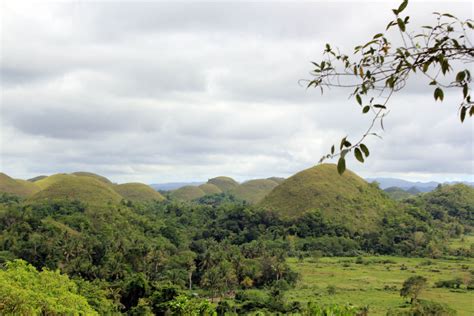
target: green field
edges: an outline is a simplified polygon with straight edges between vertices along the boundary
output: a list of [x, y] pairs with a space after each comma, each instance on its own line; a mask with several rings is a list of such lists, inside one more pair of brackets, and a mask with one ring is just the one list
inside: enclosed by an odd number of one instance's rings
[[[467, 291], [464, 284], [461, 289], [433, 288], [435, 281], [452, 279], [458, 277], [468, 280], [472, 276], [470, 271], [474, 270], [474, 259], [458, 260], [449, 260], [417, 258], [406, 258], [386, 256], [378, 256], [376, 257], [363, 257], [363, 264], [356, 264], [356, 258], [335, 257], [315, 259], [307, 258], [302, 262], [295, 258], [288, 259], [289, 263], [294, 270], [300, 272], [301, 278], [296, 287], [287, 293], [287, 300], [304, 302], [312, 301], [324, 304], [335, 303], [344, 304], [348, 303], [359, 306], [369, 306], [369, 315], [385, 315], [389, 309], [399, 308], [405, 305], [405, 300], [399, 296], [399, 291], [404, 280], [415, 275], [421, 275], [427, 278], [429, 285], [421, 294], [420, 298], [446, 304], [460, 315], [474, 315], [474, 291]], [[328, 286], [335, 286], [336, 294], [328, 294]], [[407, 269], [401, 270], [403, 264]]]

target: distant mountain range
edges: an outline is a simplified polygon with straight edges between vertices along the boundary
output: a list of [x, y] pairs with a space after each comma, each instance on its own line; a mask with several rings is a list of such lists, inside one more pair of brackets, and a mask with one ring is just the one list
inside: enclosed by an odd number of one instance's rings
[[464, 181], [459, 181], [443, 182], [443, 183], [431, 181], [429, 182], [409, 181], [401, 179], [393, 178], [367, 178], [366, 180], [369, 182], [374, 182], [374, 181], [378, 182], [381, 189], [385, 189], [395, 187], [400, 188], [406, 190], [411, 190], [415, 189], [421, 192], [429, 192], [433, 190], [440, 184], [451, 184], [462, 183], [474, 187], [474, 182]]

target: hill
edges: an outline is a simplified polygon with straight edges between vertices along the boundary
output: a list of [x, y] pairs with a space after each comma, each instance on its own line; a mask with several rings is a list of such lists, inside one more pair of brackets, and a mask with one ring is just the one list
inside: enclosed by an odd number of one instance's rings
[[107, 178], [97, 174], [89, 172], [79, 171], [81, 172], [75, 172], [71, 174], [73, 175], [80, 176], [91, 177], [96, 179], [107, 184], [112, 184], [112, 182], [108, 179]]
[[253, 180], [247, 181], [236, 187], [235, 187], [228, 192], [233, 195], [237, 198], [248, 202], [252, 204], [255, 204], [259, 202], [277, 186], [280, 184], [275, 181], [268, 179], [257, 179]]
[[[411, 191], [405, 190], [401, 188], [397, 187], [390, 187], [383, 190], [389, 197], [395, 200], [403, 200], [411, 197], [418, 193], [411, 193], [416, 191]], [[415, 189], [414, 189], [414, 190], [418, 191]]]
[[218, 187], [218, 188], [224, 192], [227, 192], [236, 187], [240, 184], [230, 177], [220, 176], [221, 177], [217, 177], [210, 179], [209, 179], [207, 183], [213, 184]]
[[204, 182], [170, 182], [168, 183], [158, 183], [150, 184], [151, 187], [156, 190], [166, 191], [170, 191], [178, 189], [185, 186], [198, 186], [202, 184], [204, 184]]
[[40, 191], [40, 188], [34, 183], [23, 180], [14, 179], [3, 173], [0, 173], [0, 192], [2, 192], [20, 196], [24, 197], [28, 197]]
[[185, 186], [171, 192], [171, 196], [174, 198], [179, 200], [190, 201], [197, 199], [206, 195], [206, 194], [201, 188], [194, 186]]
[[206, 183], [199, 186], [199, 187], [206, 195], [210, 195], [222, 193], [222, 190], [218, 187], [215, 185], [211, 183]]
[[29, 179], [27, 181], [31, 182], [35, 182], [42, 179], [47, 178], [47, 176], [45, 175], [39, 175], [41, 176], [37, 176]]
[[448, 217], [452, 217], [456, 218], [461, 222], [474, 227], [474, 188], [464, 184], [455, 184], [453, 185], [445, 185], [439, 186], [433, 191], [425, 194], [414, 200], [414, 203], [419, 204], [416, 202], [420, 200], [425, 209], [430, 212], [435, 219], [445, 219]]
[[126, 183], [122, 184], [113, 186], [113, 190], [120, 194], [124, 198], [128, 200], [135, 201], [150, 201], [154, 200], [161, 201], [165, 199], [161, 194], [149, 186], [142, 183]]
[[394, 202], [390, 199], [376, 186], [368, 184], [365, 180], [348, 170], [340, 177], [335, 164], [323, 164], [302, 171], [287, 179], [266, 196], [259, 205], [277, 212], [284, 218], [298, 217], [309, 210], [319, 210], [326, 219], [345, 226], [353, 230], [375, 230], [384, 212], [393, 206]]
[[43, 189], [30, 198], [31, 201], [49, 200], [70, 199], [78, 200], [88, 204], [101, 205], [109, 203], [119, 203], [123, 198], [108, 185], [102, 181], [93, 177], [64, 174], [57, 174], [35, 182]]

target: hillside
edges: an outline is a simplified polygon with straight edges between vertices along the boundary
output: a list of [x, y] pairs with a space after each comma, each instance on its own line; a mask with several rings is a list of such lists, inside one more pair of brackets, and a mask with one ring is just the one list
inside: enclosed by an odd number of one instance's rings
[[94, 173], [81, 171], [82, 172], [75, 172], [71, 174], [73, 175], [80, 176], [91, 177], [96, 179], [107, 184], [112, 184], [112, 182], [108, 179], [107, 178], [100, 175]]
[[206, 194], [203, 190], [198, 187], [194, 186], [185, 186], [171, 192], [171, 196], [176, 199], [186, 201], [191, 201], [197, 199], [206, 195]]
[[36, 184], [24, 180], [20, 180], [14, 179], [3, 173], [0, 173], [0, 192], [3, 192], [24, 197], [28, 197], [38, 192], [40, 189]]
[[391, 208], [395, 204], [382, 191], [375, 186], [369, 184], [354, 173], [348, 170], [341, 176], [337, 173], [336, 164], [323, 164], [302, 171], [287, 179], [263, 199], [259, 206], [278, 212], [283, 218], [299, 217], [308, 210], [319, 210], [325, 218], [355, 230], [374, 230], [385, 211]]
[[80, 176], [65, 174], [57, 174], [35, 182], [43, 189], [30, 198], [31, 201], [65, 199], [72, 199], [81, 201], [88, 204], [101, 205], [109, 203], [119, 203], [123, 198], [108, 185], [101, 181], [93, 177], [85, 176]]
[[233, 195], [237, 198], [248, 202], [252, 204], [255, 204], [259, 202], [277, 186], [280, 184], [270, 179], [259, 179], [247, 181], [236, 187], [230, 190], [229, 193]]
[[217, 194], [222, 193], [222, 190], [218, 187], [215, 185], [211, 183], [206, 183], [199, 186], [199, 188], [207, 195]]
[[220, 176], [221, 177], [217, 177], [210, 179], [209, 179], [207, 183], [213, 184], [218, 187], [218, 188], [224, 192], [227, 192], [236, 187], [240, 184], [230, 177]]
[[113, 190], [120, 194], [124, 198], [128, 200], [135, 201], [154, 201], [152, 200], [162, 201], [165, 199], [161, 194], [149, 186], [142, 183], [126, 183], [122, 184], [113, 186]]
[[390, 187], [383, 190], [389, 197], [395, 200], [403, 200], [409, 198], [413, 196], [418, 193], [412, 193], [412, 191], [407, 191], [401, 188], [397, 187]]
[[[432, 214], [434, 218], [442, 219], [448, 216], [456, 218], [462, 222], [471, 226], [474, 227], [474, 188], [464, 184], [456, 184], [454, 185], [443, 185], [438, 187], [433, 191], [422, 195], [419, 199], [424, 207]], [[414, 203], [418, 204], [416, 199]]]

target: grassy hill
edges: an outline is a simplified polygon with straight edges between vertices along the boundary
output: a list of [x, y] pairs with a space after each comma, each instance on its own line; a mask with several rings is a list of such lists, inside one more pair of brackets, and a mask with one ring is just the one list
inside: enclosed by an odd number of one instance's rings
[[217, 177], [210, 179], [209, 179], [207, 183], [213, 184], [219, 188], [223, 192], [227, 192], [236, 187], [240, 184], [230, 177], [220, 176], [221, 177]]
[[360, 177], [348, 170], [340, 177], [335, 164], [323, 164], [302, 171], [287, 179], [266, 196], [259, 205], [275, 211], [285, 218], [300, 217], [305, 211], [320, 210], [325, 218], [355, 230], [375, 230], [383, 213], [393, 206], [395, 202], [391, 200], [379, 189], [375, 185], [370, 185]]
[[119, 203], [122, 199], [122, 197], [104, 182], [93, 177], [64, 174], [57, 174], [35, 182], [43, 189], [34, 195], [29, 199], [33, 201], [63, 199], [72, 199], [81, 201], [88, 204], [101, 205], [109, 203]]
[[259, 202], [277, 186], [280, 184], [272, 180], [266, 179], [258, 179], [254, 180], [247, 181], [236, 187], [235, 187], [228, 192], [233, 195], [238, 199], [246, 201], [250, 203], [255, 204]]
[[120, 194], [124, 198], [128, 200], [135, 201], [150, 201], [154, 200], [161, 201], [165, 199], [161, 194], [149, 186], [142, 183], [126, 183], [122, 184], [113, 186], [113, 190]]
[[94, 173], [81, 171], [82, 172], [76, 172], [72, 173], [73, 175], [80, 176], [91, 177], [103, 182], [107, 184], [112, 184], [112, 182], [108, 179], [107, 178], [100, 175]]
[[269, 177], [271, 178], [267, 178], [267, 180], [271, 180], [278, 183], [279, 184], [280, 184], [285, 181], [285, 178], [279, 177]]
[[206, 195], [206, 194], [201, 188], [194, 186], [185, 186], [183, 187], [178, 189], [171, 192], [171, 196], [174, 198], [179, 200], [190, 201], [197, 199]]
[[14, 179], [3, 173], [0, 173], [0, 192], [3, 192], [24, 197], [28, 197], [40, 191], [40, 188], [34, 183], [23, 180]]
[[42, 179], [47, 178], [47, 176], [45, 175], [39, 175], [41, 176], [37, 176], [29, 179], [27, 181], [31, 182], [35, 182]]
[[215, 185], [211, 183], [206, 183], [199, 186], [199, 188], [207, 195], [217, 194], [222, 193], [222, 190], [218, 187]]

